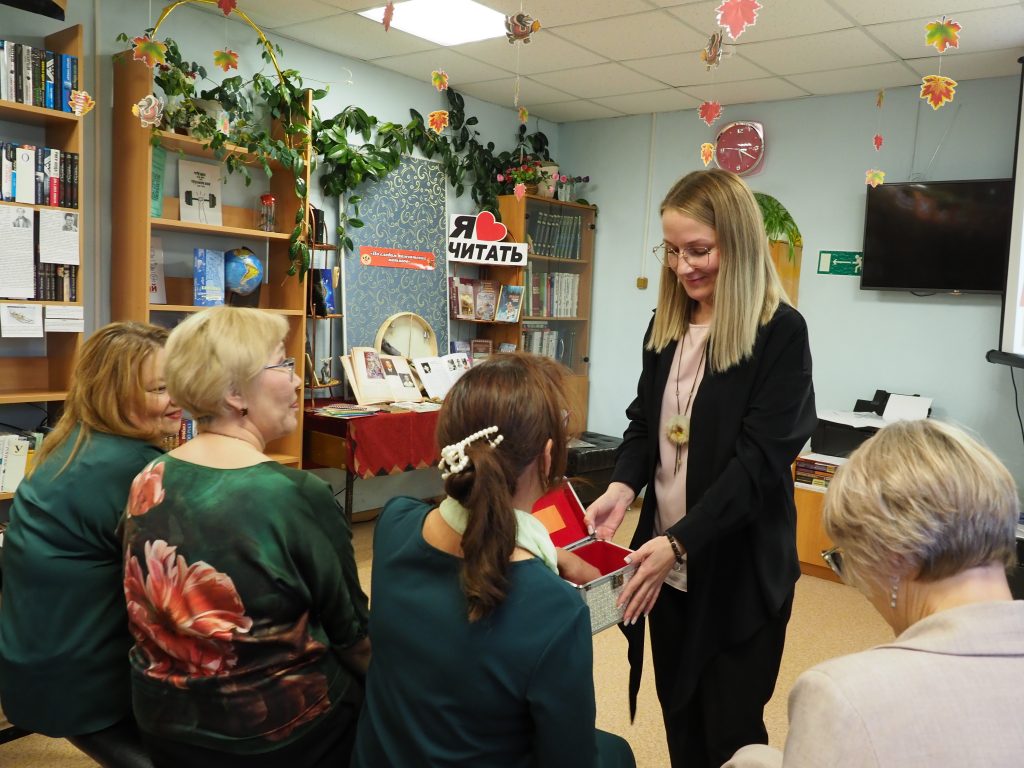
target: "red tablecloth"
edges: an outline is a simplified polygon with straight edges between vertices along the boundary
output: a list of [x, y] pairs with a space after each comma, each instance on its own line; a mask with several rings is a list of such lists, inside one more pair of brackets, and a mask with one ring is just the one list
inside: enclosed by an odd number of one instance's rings
[[398, 412], [382, 412], [368, 416], [349, 419], [342, 419], [306, 412], [304, 420], [304, 429], [336, 435], [349, 441], [353, 462], [352, 472], [362, 478], [394, 474], [436, 465], [441, 457], [435, 441], [435, 433], [438, 416], [438, 411], [421, 413], [402, 411]]

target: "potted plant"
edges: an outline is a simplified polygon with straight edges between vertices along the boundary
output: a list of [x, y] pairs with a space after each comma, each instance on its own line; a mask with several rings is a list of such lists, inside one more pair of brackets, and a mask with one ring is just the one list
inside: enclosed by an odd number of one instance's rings
[[525, 185], [527, 194], [537, 194], [540, 183], [550, 178], [548, 172], [543, 168], [540, 160], [528, 160], [517, 165], [513, 164], [497, 174], [495, 179], [503, 185], [503, 190], [506, 194], [514, 191], [515, 186], [521, 183]]
[[778, 199], [765, 193], [755, 192], [754, 196], [760, 208], [770, 246], [771, 256], [784, 287], [793, 305], [797, 306], [802, 250], [802, 236], [796, 223], [789, 211]]

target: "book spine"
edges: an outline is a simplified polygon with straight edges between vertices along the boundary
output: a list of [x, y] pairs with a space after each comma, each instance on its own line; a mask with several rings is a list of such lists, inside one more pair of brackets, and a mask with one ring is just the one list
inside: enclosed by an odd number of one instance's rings
[[24, 55], [24, 46], [19, 43], [15, 43], [14, 50], [12, 72], [13, 76], [12, 91], [14, 95], [14, 100], [19, 103], [24, 103], [24, 75], [23, 71]]
[[68, 300], [75, 303], [78, 299], [78, 265], [68, 265], [67, 269], [69, 270], [69, 285]]
[[0, 197], [3, 201], [10, 202], [14, 201], [14, 190], [13, 186], [15, 155], [15, 145], [9, 142], [0, 144]]
[[458, 319], [458, 278], [453, 276], [448, 278], [448, 283], [449, 315], [450, 319]]
[[0, 99], [5, 100], [9, 100], [8, 89], [7, 69], [6, 67], [8, 42], [4, 40], [0, 40]]
[[54, 149], [46, 149], [45, 172], [45, 176], [47, 199], [48, 204], [52, 206], [60, 206], [60, 172], [61, 154], [60, 150]]
[[61, 54], [61, 107], [62, 111], [67, 112], [73, 111], [69, 103], [72, 87], [72, 66], [71, 62], [72, 56], [65, 54]]
[[46, 205], [49, 196], [45, 181], [45, 158], [48, 150], [44, 147], [37, 147], [35, 151], [35, 177], [34, 200], [35, 204]]
[[44, 106], [50, 109], [54, 109], [55, 103], [55, 54], [51, 51], [44, 51]]
[[23, 96], [22, 103], [29, 104], [33, 104], [33, 92], [32, 47], [27, 45], [23, 45], [22, 50], [22, 90]]
[[79, 207], [79, 157], [78, 153], [70, 153], [71, 157], [71, 172], [69, 180], [69, 188], [70, 192], [69, 207], [76, 209]]
[[71, 63], [71, 91], [79, 90], [79, 62], [77, 56], [69, 56]]
[[32, 48], [32, 57], [33, 95], [32, 102], [33, 106], [41, 107], [45, 107], [45, 53], [43, 49], [37, 48]]
[[65, 265], [55, 265], [55, 296], [54, 300], [59, 301], [63, 301], [66, 295], [65, 288], [66, 272]]
[[64, 152], [61, 156], [59, 185], [60, 183], [59, 204], [60, 207], [68, 207], [68, 198], [70, 156], [68, 152]]

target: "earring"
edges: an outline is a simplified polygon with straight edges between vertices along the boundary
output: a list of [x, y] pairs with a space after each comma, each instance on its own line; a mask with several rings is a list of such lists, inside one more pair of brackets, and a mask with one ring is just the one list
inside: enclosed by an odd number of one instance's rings
[[896, 609], [897, 603], [898, 591], [900, 580], [899, 576], [894, 576], [892, 580], [890, 596], [890, 606], [892, 609]]
[[248, 413], [248, 408], [243, 407], [240, 411], [240, 415], [243, 417], [246, 417]]

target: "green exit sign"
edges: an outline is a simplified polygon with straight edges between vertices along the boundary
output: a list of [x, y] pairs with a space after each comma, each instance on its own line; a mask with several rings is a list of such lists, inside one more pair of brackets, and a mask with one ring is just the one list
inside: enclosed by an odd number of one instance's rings
[[819, 251], [817, 274], [847, 275], [859, 276], [862, 270], [863, 258], [862, 252], [842, 251]]

